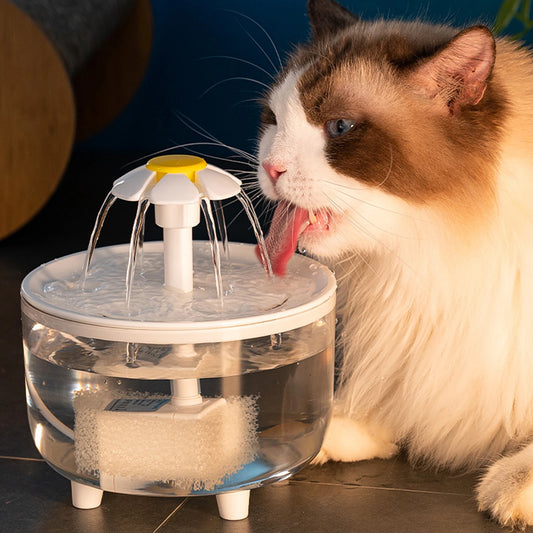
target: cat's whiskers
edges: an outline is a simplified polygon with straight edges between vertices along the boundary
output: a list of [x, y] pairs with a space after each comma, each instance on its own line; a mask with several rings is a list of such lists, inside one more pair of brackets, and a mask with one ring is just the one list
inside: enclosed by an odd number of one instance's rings
[[258, 48], [271, 65], [276, 73], [278, 72], [278, 67], [279, 69], [283, 68], [282, 60], [275, 44], [269, 33], [266, 30], [261, 24], [249, 16], [237, 11], [227, 9], [226, 12], [232, 13], [245, 19], [249, 21], [259, 28], [266, 37], [272, 47], [274, 52], [276, 56], [279, 67], [275, 65], [270, 56], [266, 51], [252, 35], [241, 25], [241, 27], [246, 34]]
[[248, 165], [251, 166], [255, 169], [259, 163], [258, 158], [244, 150], [234, 147], [223, 142], [193, 120], [191, 118], [180, 112], [176, 112], [176, 117], [188, 128], [195, 133], [213, 143], [216, 145], [229, 150], [238, 156], [242, 156], [252, 164]]
[[246, 192], [252, 202], [259, 201], [263, 202], [264, 200], [262, 193], [262, 191], [256, 188], [254, 188], [252, 184], [247, 183], [243, 183], [243, 185], [246, 190]]
[[[366, 267], [372, 272], [377, 275], [377, 272], [374, 267], [366, 258], [362, 251], [355, 249], [350, 253], [346, 253], [343, 257], [335, 259], [335, 264], [332, 268], [335, 272], [335, 276], [338, 283], [340, 283], [352, 275], [355, 271], [359, 269], [359, 261], [365, 264]], [[339, 273], [339, 267], [342, 266], [342, 274]], [[344, 267], [345, 263], [350, 263], [348, 267]]]
[[262, 196], [261, 192], [256, 189], [252, 188], [248, 183], [243, 183], [243, 187], [245, 190], [250, 199], [253, 203], [259, 202], [264, 203], [264, 199]]
[[258, 185], [256, 177], [257, 173], [255, 168], [252, 170], [240, 170], [240, 174], [246, 175], [242, 178], [245, 179], [256, 184], [258, 188], [260, 186]]
[[[211, 160], [223, 161], [229, 163], [235, 164], [237, 162], [242, 165], [246, 165], [255, 168], [255, 165], [246, 161], [238, 160], [233, 159], [206, 153], [205, 151], [197, 150], [193, 149], [193, 147], [209, 146], [224, 147], [216, 143], [208, 142], [197, 142], [193, 143], [185, 143], [180, 145], [176, 145], [166, 150], [176, 150], [185, 149], [189, 152], [196, 155], [207, 158]], [[231, 173], [244, 172], [250, 172], [250, 171], [239, 169], [232, 169], [225, 167], [225, 171], [226, 170]]]
[[341, 202], [345, 203], [344, 212], [348, 211], [352, 214], [363, 220], [365, 224], [372, 226], [381, 233], [389, 235], [396, 238], [403, 239], [413, 239], [414, 237], [410, 235], [403, 235], [399, 233], [391, 231], [379, 225], [374, 221], [365, 216], [357, 210], [352, 207], [349, 203], [343, 202], [340, 198], [336, 202], [329, 196], [329, 202], [334, 202], [337, 208], [341, 209]]
[[264, 100], [264, 95], [262, 95], [254, 98], [250, 98], [238, 101], [240, 105], [252, 102], [253, 103], [259, 106], [260, 106], [263, 104]]
[[[268, 77], [270, 82], [274, 82], [283, 66], [281, 58], [274, 41], [264, 27], [251, 17], [237, 11], [231, 10], [225, 10], [228, 12], [238, 16], [250, 22], [260, 29], [268, 41], [273, 51], [278, 64], [276, 65], [269, 54], [256, 38], [239, 23], [243, 31], [266, 59], [273, 70], [273, 73], [258, 64], [247, 59], [228, 55], [212, 56], [208, 56], [203, 59], [226, 59], [236, 61], [252, 67]], [[211, 91], [222, 84], [232, 81], [245, 81], [259, 85], [270, 92], [271, 86], [261, 80], [245, 76], [236, 76], [218, 81], [206, 89], [199, 97], [202, 98]], [[255, 98], [255, 102], [262, 98]]]
[[[148, 159], [172, 151], [185, 149], [186, 151], [206, 158], [219, 160], [233, 163], [237, 162], [242, 165], [246, 165], [252, 168], [252, 171], [238, 170], [228, 170], [228, 172], [247, 172], [254, 175], [258, 164], [254, 162], [239, 160], [217, 156], [201, 151], [192, 149], [195, 147], [206, 146], [215, 146], [232, 150], [234, 148], [218, 141], [214, 142], [198, 141], [200, 142], [193, 142], [178, 144], [156, 151], [144, 155], [135, 159], [129, 161], [127, 165], [124, 166], [132, 165], [141, 161], [145, 162]], [[236, 157], [254, 157], [243, 152], [236, 154]]]
[[256, 202], [254, 205], [255, 210], [257, 215], [260, 220], [265, 219], [270, 219], [273, 212], [275, 210], [276, 204], [270, 203], [272, 202], [264, 197], [259, 197], [259, 201], [257, 202], [257, 197], [256, 197], [251, 200]]
[[[384, 246], [384, 244], [379, 240], [377, 236], [370, 232], [369, 228], [360, 224], [355, 218], [349, 217], [348, 219], [350, 224], [354, 226], [358, 230], [363, 232], [373, 240], [379, 244]], [[344, 205], [344, 206], [339, 203], [339, 199], [335, 199], [327, 193], [325, 193], [329, 203], [333, 206], [334, 211], [338, 213], [345, 213], [349, 209], [349, 205]], [[365, 223], [369, 224], [373, 226], [380, 231], [384, 231], [383, 230], [360, 214], [353, 210], [352, 209], [350, 213], [358, 215], [359, 218], [365, 221]], [[347, 219], [346, 214], [342, 218]]]
[[254, 178], [253, 176], [249, 176], [251, 172], [249, 170], [226, 168], [224, 169], [233, 174], [237, 177], [242, 181], [244, 182], [246, 181], [250, 182], [255, 179]]
[[[176, 112], [177, 117], [188, 129], [207, 140], [178, 144], [157, 152], [159, 154], [171, 151], [184, 150], [193, 154], [199, 155], [207, 159], [219, 161], [226, 163], [224, 167], [227, 171], [239, 178], [243, 184], [243, 190], [259, 186], [255, 183], [258, 163], [257, 157], [252, 154], [223, 142], [193, 120], [182, 113]], [[228, 157], [224, 157], [219, 155], [214, 155], [198, 149], [202, 147], [212, 147], [221, 148], [234, 153]], [[241, 204], [235, 197], [227, 202], [228, 207], [236, 201], [239, 208], [233, 218], [226, 223], [226, 227], [230, 227], [235, 221], [245, 211]], [[234, 168], [236, 164], [249, 168]], [[147, 159], [145, 157], [138, 159]]]
[[388, 180], [391, 174], [393, 166], [393, 150], [392, 145], [389, 145], [390, 153], [390, 160], [389, 169], [384, 179], [379, 183], [378, 183], [376, 187], [379, 188], [383, 186]]
[[395, 214], [399, 216], [408, 218], [408, 219], [424, 223], [428, 222], [423, 219], [415, 217], [410, 213], [407, 213], [392, 209], [363, 199], [356, 195], [357, 191], [363, 190], [362, 188], [358, 188], [343, 184], [327, 180], [323, 180], [324, 183], [333, 187], [336, 192], [360, 203], [376, 209]]
[[270, 205], [270, 201], [264, 195], [260, 186], [256, 180], [255, 175], [250, 175], [246, 176], [237, 176], [241, 179], [242, 187], [245, 191], [247, 195], [254, 205], [257, 213], [258, 207], [256, 204], [261, 204]]
[[243, 169], [238, 172], [240, 177], [241, 181], [245, 182], [248, 189], [253, 190], [261, 191], [261, 187], [257, 180], [257, 172], [255, 167], [253, 170]]
[[363, 262], [368, 269], [376, 275], [377, 275], [377, 271], [373, 266], [364, 256], [361, 252], [355, 250], [355, 253], [348, 255], [340, 260], [336, 261], [336, 266], [342, 265], [347, 262], [352, 263], [346, 268], [342, 268], [342, 274], [340, 274], [336, 268], [335, 272], [336, 278], [338, 283], [342, 283], [346, 279], [351, 277], [355, 271], [359, 270], [359, 261]]
[[[268, 200], [263, 197], [260, 202], [260, 204], [264, 204], [260, 212], [259, 209], [259, 205], [254, 205], [254, 209], [259, 220], [260, 219], [269, 215], [274, 206], [271, 206]], [[241, 215], [245, 211], [241, 208], [235, 213], [233, 217], [227, 220], [226, 223], [227, 228], [231, 227]], [[226, 205], [230, 206], [234, 203], [237, 203], [237, 205], [241, 206], [240, 201], [235, 198], [227, 201]], [[248, 194], [251, 201], [253, 201], [257, 198], [253, 198]], [[248, 228], [251, 229], [251, 223]], [[246, 217], [245, 220], [249, 220]]]
[[215, 60], [224, 59], [231, 60], [245, 64], [253, 67], [265, 74], [273, 81], [276, 81], [276, 76], [271, 73], [267, 70], [259, 65], [251, 61], [241, 58], [232, 56], [222, 55], [215, 55], [213, 56], [206, 56], [200, 59], [205, 60], [217, 59]]
[[207, 95], [210, 91], [224, 83], [232, 81], [247, 81], [259, 85], [263, 87], [268, 91], [270, 90], [270, 86], [268, 84], [254, 78], [243, 76], [231, 76], [233, 77], [226, 78], [217, 82], [213, 84], [204, 91], [199, 97], [200, 100]]
[[[358, 231], [370, 238], [397, 260], [415, 275], [415, 279], [419, 279], [420, 277], [412, 266], [408, 263], [392, 248], [385, 243], [370, 231], [366, 224], [370, 224], [380, 231], [396, 237], [401, 237], [400, 235], [387, 231], [373, 223], [356, 211], [351, 211], [366, 223], [362, 224], [353, 218], [349, 219], [350, 224]], [[342, 206], [338, 204], [334, 198], [328, 197], [331, 204], [334, 208], [340, 212], [343, 211]]]
[[[375, 204], [370, 203], [348, 194], [343, 191], [336, 191], [339, 193], [349, 197], [351, 200], [355, 200], [376, 209], [409, 219], [409, 220], [427, 223], [425, 220], [413, 217], [413, 215], [409, 213], [403, 213], [403, 212], [391, 209]], [[363, 218], [373, 225], [378, 229], [384, 232], [389, 233], [396, 236], [404, 238], [411, 238], [405, 235], [395, 234], [377, 226], [375, 223], [367, 219], [361, 213], [356, 210], [353, 210], [353, 206], [350, 206], [346, 201], [347, 208], [351, 208], [357, 215]]]

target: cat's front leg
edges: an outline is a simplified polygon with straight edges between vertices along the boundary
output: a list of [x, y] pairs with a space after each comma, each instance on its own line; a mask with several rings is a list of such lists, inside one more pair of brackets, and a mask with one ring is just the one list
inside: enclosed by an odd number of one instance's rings
[[321, 449], [312, 464], [323, 464], [329, 460], [345, 462], [352, 462], [377, 458], [390, 458], [398, 452], [398, 447], [388, 437], [386, 432], [344, 415], [339, 414], [333, 416], [329, 423]]
[[506, 456], [496, 461], [489, 467], [477, 489], [477, 497], [479, 510], [488, 512], [502, 525], [522, 529], [529, 525], [533, 525], [533, 444], [530, 444], [512, 455]]

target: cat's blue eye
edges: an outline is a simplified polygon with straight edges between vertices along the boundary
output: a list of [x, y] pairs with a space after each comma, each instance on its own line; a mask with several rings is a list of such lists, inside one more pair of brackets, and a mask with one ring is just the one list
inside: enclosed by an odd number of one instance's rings
[[349, 119], [334, 119], [326, 122], [326, 130], [328, 135], [332, 138], [336, 138], [341, 136], [347, 133], [353, 129], [356, 126], [357, 122]]

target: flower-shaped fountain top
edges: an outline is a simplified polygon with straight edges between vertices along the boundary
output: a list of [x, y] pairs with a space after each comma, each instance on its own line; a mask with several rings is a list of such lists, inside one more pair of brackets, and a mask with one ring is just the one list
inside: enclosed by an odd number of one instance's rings
[[200, 196], [204, 195], [211, 200], [222, 200], [235, 196], [240, 192], [241, 184], [240, 180], [219, 168], [207, 164], [205, 160], [199, 157], [188, 155], [164, 155], [152, 159], [145, 165], [138, 167], [119, 178], [114, 182], [112, 191], [113, 195], [121, 199], [131, 201], [138, 201], [142, 196], [146, 196], [153, 205], [184, 205], [193, 204], [199, 207]]
[[200, 223], [200, 203], [203, 197], [213, 201], [227, 199], [238, 195], [241, 190], [241, 181], [223, 170], [208, 164], [202, 158], [189, 155], [165, 155], [151, 159], [148, 163], [129, 172], [115, 181], [111, 192], [115, 197], [128, 201], [138, 201], [145, 198], [155, 206], [155, 223], [164, 229], [165, 285], [187, 293], [193, 290], [192, 273], [192, 228]]

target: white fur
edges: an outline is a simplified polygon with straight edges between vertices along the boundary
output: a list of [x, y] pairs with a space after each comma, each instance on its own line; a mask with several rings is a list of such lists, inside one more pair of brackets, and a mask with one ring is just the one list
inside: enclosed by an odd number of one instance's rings
[[395, 455], [399, 448], [390, 441], [389, 435], [383, 435], [379, 432], [371, 429], [364, 424], [359, 423], [351, 418], [340, 415], [333, 417], [329, 423], [321, 450], [314, 460], [314, 464], [322, 464], [329, 460], [338, 461], [348, 461], [352, 462], [376, 458], [386, 459]]
[[524, 523], [533, 524], [533, 445], [530, 445], [512, 456], [503, 458], [491, 465], [478, 488], [478, 494], [479, 510], [484, 511], [490, 511], [504, 526], [519, 526]]
[[313, 156], [323, 154], [325, 143], [320, 129], [308, 123], [297, 92], [295, 88], [298, 78], [298, 73], [291, 72], [273, 94], [271, 98], [271, 108], [278, 118], [276, 126], [268, 126], [259, 148], [259, 157], [261, 161], [267, 161], [271, 164], [287, 169], [274, 188], [264, 169], [259, 169], [258, 178], [266, 195], [272, 199], [278, 199], [282, 196], [290, 196], [292, 202], [312, 208], [322, 206], [326, 200], [323, 189], [315, 176], [330, 171], [322, 157]]
[[[272, 94], [271, 105], [279, 125], [269, 126], [260, 143], [259, 157], [287, 168], [274, 187], [262, 169], [258, 176], [267, 197], [276, 200], [282, 198], [312, 210], [324, 206], [341, 215], [333, 233], [320, 240], [302, 237], [304, 247], [319, 258], [332, 260], [338, 276], [343, 351], [342, 384], [336, 395], [336, 411], [319, 462], [332, 458], [345, 461], [390, 455], [399, 443], [406, 446], [413, 460], [454, 468], [476, 468], [527, 442], [533, 437], [533, 213], [532, 147], [521, 142], [519, 128], [509, 128], [504, 141], [494, 211], [481, 218], [478, 225], [464, 232], [431, 209], [412, 204], [338, 174], [324, 159], [324, 131], [307, 123], [296, 88], [299, 73], [292, 72]], [[502, 522], [504, 515], [517, 515], [510, 521], [533, 523], [533, 481], [528, 477], [509, 499], [496, 494], [498, 487], [481, 484], [480, 507], [492, 510]], [[517, 467], [502, 467], [505, 475], [511, 476]], [[533, 468], [533, 452], [527, 451], [527, 464]]]

